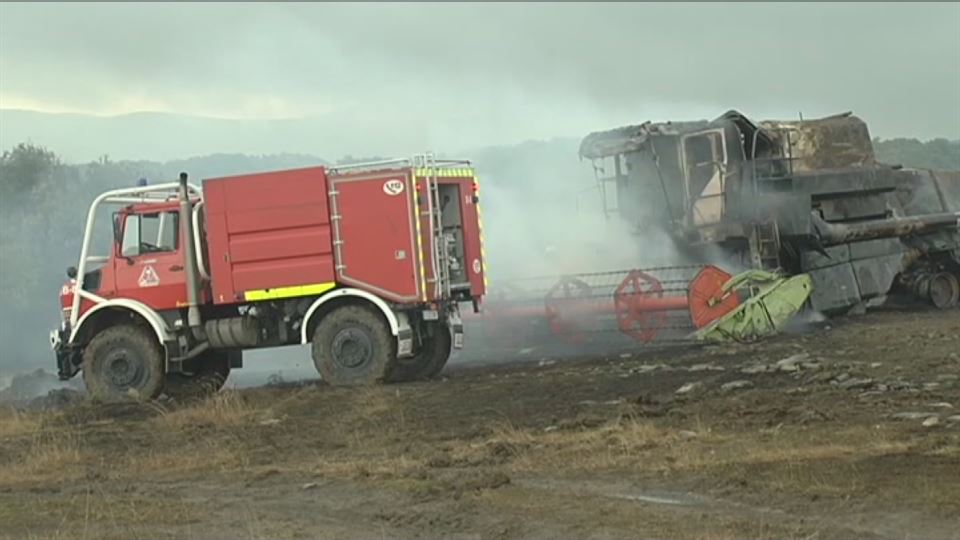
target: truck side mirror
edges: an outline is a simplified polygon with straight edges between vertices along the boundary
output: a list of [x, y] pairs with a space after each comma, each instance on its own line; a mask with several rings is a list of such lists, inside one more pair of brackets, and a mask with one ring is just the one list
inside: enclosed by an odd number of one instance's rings
[[77, 276], [77, 268], [74, 266], [69, 266], [66, 271], [67, 277], [71, 279], [75, 279]]

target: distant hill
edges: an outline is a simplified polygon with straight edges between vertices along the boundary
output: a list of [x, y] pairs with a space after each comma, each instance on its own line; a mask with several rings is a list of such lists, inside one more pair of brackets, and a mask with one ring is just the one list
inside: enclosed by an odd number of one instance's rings
[[0, 109], [0, 149], [8, 149], [19, 143], [28, 141], [54, 150], [67, 163], [91, 162], [105, 155], [112, 160], [143, 160], [164, 161], [220, 153], [257, 155], [293, 153], [330, 156], [355, 155], [405, 155], [426, 150], [453, 151], [470, 138], [465, 134], [457, 139], [446, 137], [442, 129], [411, 130], [416, 121], [405, 117], [402, 111], [386, 116], [377, 111], [365, 110], [357, 112], [345, 110], [329, 115], [293, 119], [237, 120], [152, 112], [107, 116], [67, 113], [49, 113], [12, 109]]
[[0, 113], [0, 148], [6, 149], [26, 140], [53, 149], [67, 162], [84, 162], [94, 160], [105, 155], [114, 160], [165, 160], [227, 152], [253, 154], [296, 152], [294, 153], [321, 153], [324, 146], [323, 136], [318, 137], [312, 120], [231, 120], [149, 112], [107, 117], [79, 114], [60, 114], [4, 109]]

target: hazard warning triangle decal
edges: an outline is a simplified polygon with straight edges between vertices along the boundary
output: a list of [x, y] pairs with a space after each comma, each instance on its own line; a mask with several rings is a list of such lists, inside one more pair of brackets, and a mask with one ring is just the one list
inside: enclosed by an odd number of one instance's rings
[[152, 266], [148, 265], [143, 268], [143, 269], [139, 278], [138, 283], [140, 287], [151, 287], [159, 285], [160, 281], [159, 277]]

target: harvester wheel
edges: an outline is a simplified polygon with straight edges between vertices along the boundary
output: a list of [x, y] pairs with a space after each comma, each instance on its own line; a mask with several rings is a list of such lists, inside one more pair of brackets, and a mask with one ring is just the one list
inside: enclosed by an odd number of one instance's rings
[[439, 323], [431, 323], [429, 329], [425, 334], [420, 348], [415, 355], [409, 358], [399, 358], [390, 376], [391, 382], [406, 382], [429, 379], [434, 377], [440, 373], [446, 364], [452, 351], [452, 341], [450, 331], [446, 325]]
[[82, 367], [84, 381], [87, 389], [93, 398], [110, 402], [131, 399], [154, 399], [161, 393], [164, 381], [163, 356], [161, 346], [149, 331], [141, 327], [127, 324], [107, 328], [95, 336], [84, 350]]
[[207, 351], [207, 352], [192, 360], [191, 373], [166, 373], [164, 383], [164, 393], [176, 400], [187, 400], [199, 398], [215, 393], [223, 387], [229, 375], [231, 367], [229, 353], [222, 350]]
[[388, 380], [396, 361], [395, 346], [385, 321], [372, 311], [359, 306], [349, 305], [337, 308], [322, 318], [313, 333], [312, 354], [315, 366], [322, 377], [329, 385], [339, 386], [370, 385]]
[[939, 309], [949, 309], [957, 306], [960, 295], [960, 284], [954, 275], [946, 272], [941, 272], [931, 277], [928, 287], [929, 289], [928, 294], [932, 304]]

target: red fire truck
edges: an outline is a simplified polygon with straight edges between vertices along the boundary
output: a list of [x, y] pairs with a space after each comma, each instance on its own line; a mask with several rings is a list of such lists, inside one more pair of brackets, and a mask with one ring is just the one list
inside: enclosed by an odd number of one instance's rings
[[[458, 304], [471, 302], [475, 311], [486, 291], [477, 178], [469, 161], [441, 161], [428, 154], [405, 159], [336, 167], [316, 167], [206, 179], [201, 187], [188, 183], [185, 172], [177, 182], [108, 191], [96, 197], [89, 210], [78, 266], [67, 269], [70, 280], [61, 290], [62, 325], [50, 335], [62, 380], [81, 372], [89, 392], [99, 399], [152, 398], [164, 393], [174, 397], [188, 397], [220, 388], [232, 368], [242, 367], [242, 350], [311, 343], [314, 362], [323, 379], [334, 386], [424, 380], [440, 373], [452, 351], [464, 343]], [[106, 206], [113, 209], [113, 242], [105, 256], [91, 255], [96, 218]]]

